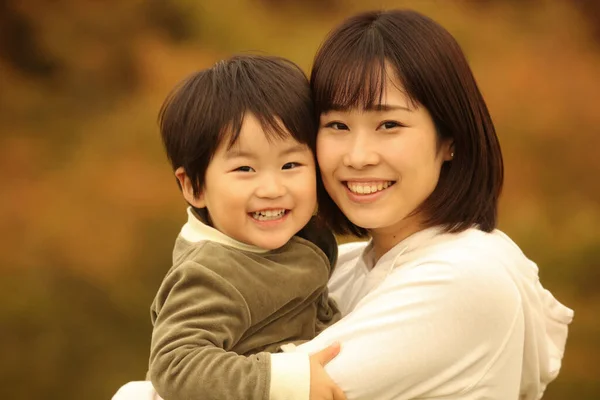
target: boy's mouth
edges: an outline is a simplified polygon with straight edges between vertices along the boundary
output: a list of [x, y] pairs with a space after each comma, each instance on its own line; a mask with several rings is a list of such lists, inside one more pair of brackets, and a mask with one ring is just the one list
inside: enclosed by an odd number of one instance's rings
[[251, 217], [259, 221], [267, 221], [276, 220], [281, 218], [287, 214], [290, 211], [286, 209], [269, 209], [267, 210], [262, 210], [249, 213]]

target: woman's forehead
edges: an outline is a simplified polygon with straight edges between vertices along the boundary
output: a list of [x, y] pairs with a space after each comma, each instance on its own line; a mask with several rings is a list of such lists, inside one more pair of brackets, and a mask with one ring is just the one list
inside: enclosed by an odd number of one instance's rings
[[410, 97], [401, 85], [397, 85], [389, 80], [383, 87], [381, 94], [374, 98], [372, 102], [357, 102], [342, 104], [344, 103], [336, 103], [332, 102], [328, 108], [322, 112], [335, 112], [358, 111], [367, 112], [365, 111], [376, 112], [407, 111], [413, 111], [419, 107], [418, 103]]
[[381, 110], [392, 103], [407, 108], [414, 108], [416, 104], [409, 93], [392, 64], [384, 60], [380, 63], [374, 61], [367, 66], [356, 65], [352, 68], [341, 68], [338, 75], [332, 73], [329, 79], [321, 79], [323, 86], [316, 83], [314, 87], [316, 100], [322, 110], [346, 110], [350, 109]]

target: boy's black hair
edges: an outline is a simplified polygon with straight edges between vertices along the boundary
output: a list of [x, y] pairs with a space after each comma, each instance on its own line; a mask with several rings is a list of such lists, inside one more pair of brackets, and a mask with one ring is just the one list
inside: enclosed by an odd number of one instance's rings
[[239, 55], [217, 63], [212, 67], [193, 74], [178, 85], [169, 95], [162, 106], [159, 115], [160, 131], [167, 155], [174, 171], [182, 166], [192, 183], [194, 195], [198, 195], [204, 184], [205, 172], [218, 147], [224, 142], [231, 148], [238, 138], [245, 113], [252, 113], [260, 122], [269, 139], [290, 135], [300, 143], [308, 145], [314, 155], [317, 127], [308, 81], [302, 70], [292, 62], [281, 57], [256, 55]]

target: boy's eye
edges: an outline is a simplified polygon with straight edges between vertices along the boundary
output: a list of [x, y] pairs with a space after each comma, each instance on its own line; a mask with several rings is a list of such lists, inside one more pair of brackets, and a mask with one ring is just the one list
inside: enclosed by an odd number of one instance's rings
[[349, 129], [347, 125], [343, 123], [335, 121], [328, 123], [324, 126], [327, 128], [331, 128], [335, 130], [347, 130]]
[[301, 164], [297, 162], [289, 162], [285, 164], [282, 167], [283, 170], [291, 169], [296, 168], [300, 166], [301, 166]]
[[252, 167], [248, 166], [241, 166], [235, 169], [234, 170], [234, 171], [245, 172], [252, 172], [254, 171]]

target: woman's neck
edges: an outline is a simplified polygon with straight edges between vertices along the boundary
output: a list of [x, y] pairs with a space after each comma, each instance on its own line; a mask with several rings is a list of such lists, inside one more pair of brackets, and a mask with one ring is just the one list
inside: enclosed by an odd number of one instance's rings
[[421, 218], [414, 216], [401, 221], [396, 225], [380, 228], [371, 229], [369, 232], [372, 238], [372, 242], [375, 259], [375, 263], [386, 253], [403, 240], [417, 232], [418, 232], [426, 228], [423, 223], [422, 225]]

